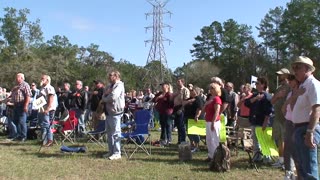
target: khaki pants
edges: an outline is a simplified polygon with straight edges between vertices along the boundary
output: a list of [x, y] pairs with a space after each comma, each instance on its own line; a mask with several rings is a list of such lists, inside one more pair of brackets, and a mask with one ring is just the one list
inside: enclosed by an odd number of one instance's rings
[[240, 117], [239, 115], [237, 122], [237, 123], [239, 126], [239, 128], [250, 128], [251, 126], [251, 125], [248, 118]]
[[246, 128], [251, 128], [251, 125], [248, 118], [240, 117], [238, 117], [237, 124], [239, 129], [238, 132], [238, 136], [243, 139], [247, 139], [247, 135], [245, 130], [243, 129]]

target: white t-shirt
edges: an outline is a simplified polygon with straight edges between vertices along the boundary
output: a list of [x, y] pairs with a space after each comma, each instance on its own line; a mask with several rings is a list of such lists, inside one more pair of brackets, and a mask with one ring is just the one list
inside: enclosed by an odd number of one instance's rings
[[305, 88], [305, 92], [297, 98], [297, 100], [292, 112], [292, 119], [293, 123], [302, 123], [309, 122], [311, 111], [313, 106], [317, 104], [320, 104], [320, 82], [311, 75], [300, 85], [300, 89], [301, 87]]
[[[46, 86], [41, 89], [40, 94], [42, 94], [45, 98], [47, 102], [48, 100], [48, 95], [54, 95], [53, 104], [51, 109], [48, 110], [52, 111], [50, 110], [56, 110], [57, 104], [58, 106], [56, 94], [54, 87], [49, 84], [46, 85]], [[48, 106], [46, 105], [43, 107], [45, 108]]]
[[[285, 116], [286, 120], [292, 121], [292, 112], [290, 104], [287, 104], [286, 108], [286, 112]], [[288, 94], [286, 99], [288, 100], [292, 95], [292, 91], [291, 90]]]

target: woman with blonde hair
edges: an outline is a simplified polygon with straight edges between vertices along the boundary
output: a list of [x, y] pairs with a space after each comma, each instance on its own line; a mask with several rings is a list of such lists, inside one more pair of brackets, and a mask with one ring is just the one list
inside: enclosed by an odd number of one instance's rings
[[208, 150], [208, 158], [205, 160], [208, 161], [212, 160], [215, 151], [218, 146], [220, 141], [219, 136], [221, 124], [220, 119], [220, 113], [222, 102], [220, 97], [221, 95], [221, 88], [219, 84], [215, 83], [211, 83], [209, 87], [210, 92], [211, 96], [210, 100], [207, 101], [204, 106], [206, 125], [206, 139]]

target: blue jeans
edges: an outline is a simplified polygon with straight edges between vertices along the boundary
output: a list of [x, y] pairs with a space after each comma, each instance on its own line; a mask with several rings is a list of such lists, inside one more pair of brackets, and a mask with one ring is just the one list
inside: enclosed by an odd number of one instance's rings
[[149, 109], [148, 110], [150, 114], [150, 116], [149, 127], [153, 129], [155, 125], [154, 121], [153, 108]]
[[107, 140], [108, 143], [109, 153], [114, 154], [120, 154], [121, 156], [121, 145], [120, 147], [121, 139], [121, 118], [123, 114], [119, 114], [121, 115], [108, 115], [106, 121]]
[[188, 137], [190, 141], [195, 143], [198, 144], [199, 144], [200, 140], [200, 136], [198, 135], [189, 134]]
[[[293, 158], [294, 148], [293, 139], [294, 125], [292, 121], [288, 120], [286, 120], [285, 125], [285, 129], [284, 146], [284, 154], [283, 152], [284, 162], [285, 170], [292, 171], [293, 171], [293, 166], [294, 166], [293, 162]], [[298, 166], [298, 164], [295, 165]]]
[[164, 141], [171, 142], [172, 140], [171, 134], [172, 130], [172, 125], [171, 120], [169, 116], [170, 115], [163, 114], [159, 114], [160, 125], [161, 127], [161, 132], [160, 139]]
[[[195, 142], [193, 143], [199, 144], [200, 140], [200, 136], [195, 134], [189, 134], [187, 135], [190, 141], [191, 142]], [[186, 130], [186, 132], [189, 127], [188, 124], [188, 119], [192, 119], [192, 117], [184, 117], [184, 119]]]
[[[299, 175], [300, 176], [304, 179], [319, 179], [318, 168], [317, 145], [316, 148], [312, 148], [312, 149], [306, 146], [304, 142], [304, 137], [306, 133], [307, 127], [307, 125], [299, 127], [296, 127], [294, 133], [294, 140], [295, 152], [294, 156], [296, 156], [295, 160], [299, 162], [296, 163], [300, 165], [299, 166], [297, 170]], [[314, 133], [313, 132], [314, 143], [318, 145], [320, 140], [320, 128], [319, 124], [317, 125], [316, 125]]]
[[78, 126], [78, 133], [82, 134], [83, 133], [85, 132], [85, 111], [83, 111], [80, 109], [73, 109], [72, 107], [72, 110], [74, 110], [76, 114], [76, 118], [77, 118], [79, 123]]
[[24, 110], [23, 106], [15, 106], [14, 109], [14, 122], [17, 128], [17, 138], [27, 138], [27, 126], [26, 122], [27, 118], [27, 114]]
[[179, 114], [175, 113], [174, 116], [175, 116], [175, 120], [174, 122], [178, 124], [176, 124], [178, 131], [178, 143], [185, 142], [186, 140], [186, 128], [184, 118], [184, 113], [182, 112]]
[[39, 112], [38, 114], [38, 118], [41, 129], [42, 135], [42, 141], [46, 143], [49, 140], [53, 141], [53, 135], [51, 131], [51, 123], [54, 117], [54, 115], [55, 111], [51, 111], [47, 114], [43, 113], [44, 112]]
[[7, 119], [8, 117], [8, 122], [9, 134], [9, 138], [13, 138], [17, 137], [17, 128], [13, 121], [12, 117], [8, 116]]

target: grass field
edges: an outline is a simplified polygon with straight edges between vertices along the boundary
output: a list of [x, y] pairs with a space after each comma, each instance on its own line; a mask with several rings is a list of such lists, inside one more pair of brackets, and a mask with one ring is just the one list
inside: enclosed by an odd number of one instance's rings
[[[226, 179], [230, 180], [235, 179], [264, 179], [268, 180], [279, 179], [283, 179], [283, 173], [280, 169], [275, 169], [269, 166], [258, 166], [259, 172], [249, 166], [247, 154], [241, 150], [238, 156], [232, 156], [232, 164], [231, 171], [224, 173], [219, 173], [208, 171], [208, 165], [204, 160], [207, 156], [206, 148], [202, 143], [201, 151], [194, 154], [192, 160], [187, 162], [180, 162], [178, 156], [178, 145], [173, 145], [166, 147], [152, 147], [152, 155], [148, 156], [141, 151], [135, 154], [132, 159], [128, 160], [123, 156], [121, 160], [113, 161], [101, 158], [103, 154], [106, 153], [106, 149], [91, 143], [80, 143], [80, 145], [86, 145], [89, 150], [85, 153], [73, 154], [65, 153], [61, 153], [59, 144], [49, 148], [44, 148], [38, 153], [39, 147], [37, 140], [30, 140], [24, 143], [11, 142], [7, 141], [5, 136], [0, 136], [0, 179]], [[159, 132], [152, 131], [152, 140], [159, 139]], [[176, 138], [176, 131], [172, 135]]]

